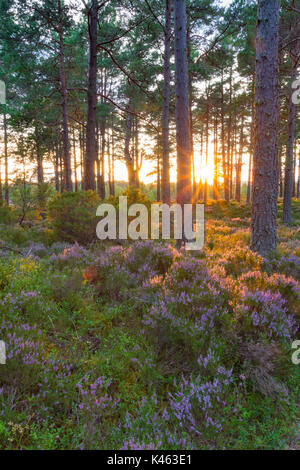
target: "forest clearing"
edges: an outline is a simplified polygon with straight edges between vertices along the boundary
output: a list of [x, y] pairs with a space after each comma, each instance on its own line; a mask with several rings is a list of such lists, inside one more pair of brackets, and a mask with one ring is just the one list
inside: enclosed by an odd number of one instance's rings
[[[217, 450], [300, 450], [300, 207], [299, 66], [300, 0], [101, 0], [0, 0], [0, 275], [0, 450], [117, 450], [124, 465], [123, 455], [137, 456], [136, 451], [188, 451]], [[129, 465], [142, 468], [136, 456]], [[153, 213], [158, 214], [155, 224], [148, 225]]]

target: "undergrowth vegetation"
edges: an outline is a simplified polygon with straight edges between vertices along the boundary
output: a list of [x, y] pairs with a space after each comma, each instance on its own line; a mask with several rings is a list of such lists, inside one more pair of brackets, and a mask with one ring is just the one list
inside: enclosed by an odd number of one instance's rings
[[[50, 213], [53, 224], [39, 222], [30, 227], [20, 227], [11, 223], [11, 215], [7, 210], [0, 226], [0, 337], [7, 345], [7, 365], [0, 365], [0, 448], [5, 449], [276, 449], [285, 448], [299, 418], [299, 366], [293, 365], [291, 343], [299, 337], [300, 315], [300, 246], [299, 223], [289, 228], [280, 226], [278, 251], [266, 260], [249, 251], [249, 207], [234, 204], [210, 203], [207, 214], [205, 247], [196, 257], [161, 242], [139, 241], [124, 245], [87, 242], [76, 237], [85, 231], [83, 226], [72, 225], [71, 239], [66, 240], [64, 233], [69, 226], [67, 197], [60, 196], [51, 202]], [[81, 197], [72, 194], [75, 220], [81, 220], [82, 207], [75, 198]], [[295, 215], [299, 214], [299, 203], [294, 202]]]

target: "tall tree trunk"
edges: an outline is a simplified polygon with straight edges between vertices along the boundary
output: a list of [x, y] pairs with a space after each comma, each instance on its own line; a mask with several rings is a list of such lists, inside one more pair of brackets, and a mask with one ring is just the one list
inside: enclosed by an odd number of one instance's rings
[[3, 116], [4, 130], [4, 163], [5, 169], [4, 190], [4, 196], [6, 204], [9, 205], [9, 187], [8, 166], [8, 141], [7, 124], [7, 120], [5, 112]]
[[42, 155], [39, 142], [37, 142], [36, 145], [37, 166], [37, 174], [38, 184], [39, 186], [44, 183], [44, 179], [43, 160], [43, 155]]
[[213, 199], [216, 200], [218, 199], [218, 120], [215, 113], [214, 124], [214, 169], [213, 190]]
[[252, 99], [252, 107], [250, 133], [250, 153], [249, 157], [248, 176], [247, 194], [247, 198], [246, 200], [247, 204], [250, 204], [251, 200], [251, 196], [252, 190], [251, 192], [252, 183], [253, 163], [254, 140], [254, 121], [255, 117], [254, 108], [254, 102]]
[[75, 188], [75, 192], [78, 192], [78, 186], [77, 169], [77, 165], [76, 148], [76, 141], [75, 128], [73, 128], [73, 152], [74, 168], [74, 172]]
[[224, 191], [224, 197], [227, 202], [229, 201], [229, 194], [228, 173], [228, 162], [226, 161], [225, 140], [225, 113], [224, 92], [224, 88], [223, 69], [222, 71], [221, 92], [221, 133], [222, 155], [222, 165], [223, 169]]
[[89, 34], [89, 64], [88, 71], [87, 116], [86, 143], [85, 173], [85, 190], [95, 190], [95, 165], [97, 154], [96, 129], [97, 86], [97, 30], [98, 8], [98, 4], [97, 0], [91, 0], [91, 5], [88, 16]]
[[[291, 224], [292, 220], [292, 209], [291, 205], [293, 189], [294, 163], [294, 152], [295, 130], [296, 106], [292, 99], [293, 89], [290, 87], [288, 122], [288, 137], [285, 166], [284, 187], [283, 214], [283, 224]], [[296, 40], [291, 47], [290, 52], [290, 57], [292, 70], [291, 77], [291, 85], [296, 80], [297, 74], [297, 68], [299, 57], [299, 49], [298, 40]]]
[[258, 0], [258, 19], [256, 39], [256, 77], [255, 100], [255, 138], [254, 161], [253, 199], [252, 208], [252, 250], [258, 252], [263, 255], [272, 250], [276, 250], [277, 240], [277, 226], [276, 222], [277, 212], [278, 182], [278, 147], [277, 140], [278, 134], [279, 112], [278, 67], [279, 21], [279, 0]]
[[164, 49], [164, 77], [163, 100], [162, 123], [162, 199], [165, 204], [170, 204], [170, 168], [169, 153], [170, 149], [169, 138], [170, 105], [170, 76], [171, 78], [170, 69], [171, 43], [171, 0], [165, 0], [166, 3], [165, 14]]
[[79, 133], [80, 153], [80, 161], [81, 179], [81, 191], [84, 187], [84, 179], [85, 181], [84, 174], [84, 128], [82, 125], [82, 129], [81, 127]]
[[65, 188], [68, 192], [73, 190], [71, 174], [70, 141], [69, 140], [68, 118], [67, 111], [67, 87], [66, 83], [65, 62], [64, 43], [63, 36], [62, 1], [58, 0], [59, 10], [59, 22], [58, 26], [59, 36], [59, 41], [60, 73], [62, 108], [63, 139], [64, 145], [64, 159], [65, 181]]
[[55, 147], [55, 158], [54, 163], [55, 181], [55, 188], [58, 193], [60, 188], [59, 179], [59, 143], [57, 140]]
[[174, 5], [175, 17], [175, 83], [176, 105], [176, 130], [177, 152], [177, 202], [182, 205], [191, 203], [192, 199], [191, 182], [191, 151], [190, 140], [189, 117], [188, 82], [187, 53], [186, 28], [186, 0], [176, 0]]
[[188, 12], [187, 40], [187, 51], [188, 73], [188, 84], [189, 106], [189, 119], [190, 141], [190, 148], [192, 168], [192, 188], [193, 202], [196, 202], [197, 198], [197, 193], [195, 173], [195, 166], [194, 143], [193, 120], [192, 106], [193, 98], [193, 81], [192, 68], [191, 49], [190, 26], [190, 12]]
[[113, 196], [115, 196], [115, 181], [114, 170], [115, 150], [115, 146], [113, 130], [112, 128], [111, 141], [111, 183], [110, 194]]
[[139, 174], [141, 166], [140, 156], [139, 145], [139, 125], [137, 117], [135, 119], [135, 171], [136, 183], [136, 187], [139, 188], [140, 186], [140, 181]]
[[0, 153], [0, 207], [2, 206], [3, 202], [3, 198], [2, 181], [2, 157]]
[[130, 144], [132, 136], [133, 118], [133, 106], [134, 90], [133, 85], [134, 84], [130, 83], [129, 98], [127, 109], [126, 127], [125, 134], [125, 140], [124, 153], [128, 174], [128, 181], [129, 185], [134, 187], [136, 183], [135, 178], [134, 160], [131, 154], [130, 149]]
[[242, 164], [242, 160], [244, 148], [244, 115], [242, 115], [242, 118], [240, 135], [239, 152], [237, 165], [236, 176], [236, 201], [239, 202], [241, 201], [241, 182]]
[[160, 157], [158, 154], [157, 163], [157, 200], [158, 202], [161, 201], [161, 181], [160, 172], [161, 174], [160, 165]]
[[232, 189], [233, 185], [232, 178], [232, 161], [231, 156], [232, 158], [231, 148], [232, 138], [231, 134], [232, 126], [232, 66], [230, 69], [230, 78], [229, 82], [230, 86], [229, 91], [229, 115], [228, 120], [227, 141], [227, 170], [228, 180], [229, 190], [228, 188], [229, 193], [229, 197], [232, 198]]
[[299, 152], [298, 161], [298, 169], [297, 184], [296, 197], [299, 198], [300, 198], [300, 154]]
[[204, 139], [204, 124], [205, 123], [201, 122], [200, 141], [200, 178], [198, 188], [198, 197], [197, 199], [202, 201], [204, 199], [203, 188], [202, 172], [203, 166], [203, 159]]
[[[209, 127], [210, 109], [210, 105], [209, 98], [210, 100], [209, 91], [209, 86], [207, 89], [206, 115], [206, 144], [205, 148], [206, 148], [205, 158], [205, 162], [206, 174], [207, 172], [208, 163], [209, 143]], [[206, 204], [208, 199], [208, 187], [207, 174], [205, 175], [204, 188], [204, 204]]]

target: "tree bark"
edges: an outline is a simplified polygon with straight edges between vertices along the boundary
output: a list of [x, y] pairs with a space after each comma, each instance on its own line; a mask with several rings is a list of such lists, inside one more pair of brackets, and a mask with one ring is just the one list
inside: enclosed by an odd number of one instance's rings
[[9, 187], [8, 166], [8, 140], [7, 125], [7, 121], [6, 114], [5, 112], [3, 116], [4, 130], [4, 163], [5, 169], [4, 190], [4, 198], [7, 205], [9, 205]]
[[224, 88], [223, 69], [222, 71], [221, 92], [221, 133], [222, 155], [222, 164], [223, 170], [224, 192], [224, 197], [227, 202], [228, 202], [230, 198], [229, 195], [228, 172], [228, 162], [226, 161], [225, 140], [225, 113], [224, 92]]
[[59, 41], [60, 73], [61, 90], [62, 104], [62, 117], [63, 131], [64, 153], [64, 160], [65, 182], [65, 188], [68, 192], [73, 190], [71, 173], [70, 144], [69, 139], [68, 118], [67, 111], [67, 87], [66, 83], [65, 62], [64, 43], [63, 36], [62, 13], [62, 1], [58, 0], [59, 12], [59, 22], [58, 26], [59, 36]]
[[[288, 140], [287, 145], [285, 166], [284, 187], [283, 212], [283, 223], [288, 225], [292, 223], [292, 208], [291, 206], [293, 190], [294, 162], [294, 152], [295, 130], [296, 106], [292, 99], [293, 89], [290, 87], [289, 100], [288, 125]], [[296, 80], [299, 50], [298, 40], [293, 42], [293, 44], [290, 50], [290, 56], [292, 72], [291, 75], [291, 85]]]
[[127, 109], [128, 113], [127, 114], [126, 123], [125, 136], [125, 140], [124, 153], [128, 174], [128, 180], [129, 186], [135, 186], [136, 182], [134, 164], [134, 160], [131, 154], [130, 149], [130, 144], [132, 136], [133, 118], [133, 105], [134, 91], [132, 83], [130, 83], [129, 98]]
[[278, 134], [279, 109], [278, 74], [279, 14], [279, 0], [258, 0], [258, 20], [256, 38], [256, 75], [255, 98], [255, 133], [254, 166], [253, 196], [252, 211], [252, 250], [263, 255], [277, 248], [277, 226], [276, 222], [277, 212], [278, 182], [278, 146], [277, 142]]
[[236, 201], [239, 202], [241, 201], [241, 180], [242, 164], [242, 160], [244, 148], [244, 115], [242, 115], [241, 129], [240, 134], [239, 152], [236, 170]]
[[96, 129], [96, 119], [97, 97], [97, 27], [98, 11], [97, 0], [91, 0], [91, 5], [88, 16], [89, 36], [89, 64], [88, 71], [87, 116], [86, 143], [86, 148], [85, 169], [84, 173], [85, 181], [85, 190], [95, 190], [95, 165], [97, 154]]
[[171, 43], [171, 0], [166, 0], [165, 15], [164, 48], [164, 77], [163, 100], [162, 125], [162, 197], [163, 203], [170, 204], [170, 171], [169, 150], [170, 152], [169, 135], [170, 109], [170, 80], [171, 76], [170, 69]]
[[190, 140], [189, 117], [188, 82], [187, 52], [186, 29], [186, 0], [175, 0], [175, 83], [176, 105], [176, 131], [177, 153], [177, 202], [182, 205], [192, 203], [191, 178], [191, 151]]

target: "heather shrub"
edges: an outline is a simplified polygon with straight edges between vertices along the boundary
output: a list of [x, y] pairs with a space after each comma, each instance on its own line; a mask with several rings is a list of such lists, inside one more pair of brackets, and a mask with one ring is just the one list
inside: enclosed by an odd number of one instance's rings
[[235, 315], [236, 326], [240, 335], [256, 338], [275, 339], [290, 342], [294, 338], [297, 331], [297, 327], [295, 317], [288, 312], [285, 299], [278, 293], [273, 293], [269, 291], [263, 291], [257, 290], [253, 292], [244, 287], [241, 292], [240, 299], [240, 303], [236, 306]]
[[149, 332], [149, 336], [155, 339], [158, 349], [167, 349], [171, 346], [186, 359], [187, 353], [195, 362], [200, 353], [204, 353], [209, 345], [214, 343], [216, 348], [222, 347], [222, 342], [230, 330], [231, 318], [228, 292], [221, 284], [218, 279], [210, 275], [203, 261], [187, 257], [174, 262], [166, 276], [161, 289], [152, 306], [144, 316], [143, 321]]
[[300, 312], [300, 284], [294, 278], [286, 276], [282, 274], [276, 274], [269, 275], [266, 273], [259, 271], [252, 271], [242, 275], [239, 279], [240, 283], [246, 285], [248, 289], [252, 291], [259, 290], [270, 291], [273, 293], [280, 293], [281, 297], [285, 300], [287, 310], [297, 318], [299, 318]]
[[277, 259], [275, 258], [271, 259], [270, 262], [271, 267], [272, 271], [274, 271], [285, 274], [287, 276], [291, 276], [298, 280], [300, 280], [300, 262], [299, 257], [292, 253], [289, 253], [291, 254], [281, 256], [281, 257]]
[[54, 235], [58, 241], [64, 241], [72, 243], [77, 242], [83, 245], [87, 245], [96, 239], [96, 224], [97, 226], [96, 210], [100, 202], [99, 198], [96, 193], [89, 191], [82, 191], [75, 193], [66, 192], [61, 194], [56, 194], [52, 200], [48, 203], [48, 212], [50, 221], [54, 231]]
[[262, 257], [257, 254], [252, 252], [249, 248], [245, 248], [237, 246], [237, 247], [231, 249], [226, 251], [223, 255], [223, 257], [219, 262], [225, 269], [226, 274], [229, 275], [238, 276], [243, 273], [254, 270], [258, 270], [262, 269], [264, 261]]
[[147, 241], [139, 241], [126, 248], [118, 246], [111, 247], [105, 252], [101, 256], [94, 264], [98, 274], [97, 285], [98, 293], [102, 295], [111, 295], [115, 298], [122, 298], [123, 295], [128, 296], [128, 289], [135, 289], [147, 284], [149, 280], [167, 272], [172, 263], [174, 258], [178, 255], [176, 250], [166, 246]]

